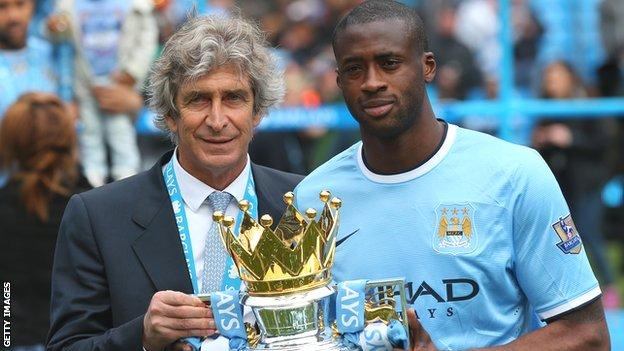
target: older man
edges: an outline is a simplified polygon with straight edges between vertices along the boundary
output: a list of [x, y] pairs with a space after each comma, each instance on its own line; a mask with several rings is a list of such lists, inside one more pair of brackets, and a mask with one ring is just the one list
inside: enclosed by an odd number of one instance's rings
[[184, 336], [210, 336], [216, 331], [211, 311], [199, 299], [188, 294], [238, 288], [239, 284], [212, 222], [211, 213], [220, 209], [235, 217], [237, 202], [246, 198], [260, 214], [268, 213], [277, 219], [283, 210], [282, 194], [294, 188], [301, 177], [250, 164], [247, 150], [253, 131], [269, 108], [281, 100], [284, 89], [281, 77], [258, 29], [240, 18], [214, 18], [193, 18], [167, 42], [162, 56], [156, 63], [151, 81], [152, 104], [158, 115], [157, 124], [169, 133], [177, 148], [165, 155], [150, 171], [73, 197], [68, 204], [60, 230], [53, 273], [51, 328], [47, 350], [77, 350], [162, 350]]

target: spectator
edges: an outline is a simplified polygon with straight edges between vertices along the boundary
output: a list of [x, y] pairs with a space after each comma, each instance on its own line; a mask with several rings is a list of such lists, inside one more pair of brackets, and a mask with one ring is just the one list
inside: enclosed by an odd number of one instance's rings
[[624, 2], [617, 0], [603, 0], [600, 6], [601, 24], [601, 35], [607, 58], [608, 61], [614, 61], [618, 64], [624, 63]]
[[[605, 49], [606, 57], [604, 63], [598, 70], [598, 85], [601, 96], [608, 97], [624, 97], [624, 2], [620, 0], [603, 0], [600, 5], [601, 31], [602, 42]], [[614, 149], [614, 163], [613, 172], [615, 176], [611, 184], [617, 188], [617, 184], [622, 184], [620, 180], [624, 174], [624, 118], [617, 118], [617, 134], [615, 138], [616, 142]], [[620, 200], [610, 205], [614, 207], [607, 212], [608, 226], [613, 237], [622, 245], [624, 241], [624, 237], [620, 228], [624, 219], [624, 205]], [[624, 259], [620, 263], [620, 272], [624, 272]]]
[[4, 114], [5, 110], [24, 93], [32, 91], [56, 92], [58, 88], [56, 75], [53, 68], [52, 55], [52, 46], [42, 39], [28, 34], [28, 28], [33, 16], [35, 0], [0, 0], [0, 117]]
[[[332, 52], [330, 42], [333, 26], [344, 13], [357, 4], [357, 0], [340, 1], [300, 0], [299, 1], [261, 2], [266, 6], [250, 6], [244, 9], [258, 17], [273, 44], [281, 48], [278, 52], [284, 61], [287, 92], [283, 105], [287, 107], [301, 107], [313, 109], [323, 104], [328, 104], [343, 101], [336, 83], [335, 62]], [[307, 173], [351, 144], [353, 140], [360, 136], [357, 132], [333, 131], [322, 128], [310, 128], [300, 131], [272, 132], [262, 131], [256, 134], [250, 148], [250, 156], [254, 162], [287, 171], [298, 173]]]
[[135, 131], [132, 120], [127, 112], [128, 106], [124, 106], [127, 91], [141, 86], [156, 52], [157, 38], [157, 29], [153, 11], [153, 0], [134, 0], [130, 2], [119, 0], [59, 0], [56, 12], [68, 14], [68, 24], [72, 31], [76, 55], [75, 64], [76, 77], [74, 90], [79, 106], [84, 129], [80, 135], [82, 159], [86, 177], [93, 186], [103, 185], [109, 176], [107, 163], [106, 144], [110, 150], [110, 159], [112, 164], [110, 175], [114, 180], [124, 178], [137, 172], [140, 166], [140, 160]]
[[47, 33], [46, 26], [46, 22], [49, 16], [51, 15], [54, 8], [54, 0], [39, 0], [35, 2], [36, 4], [33, 18], [30, 25], [29, 31], [31, 35], [39, 36], [45, 38]]
[[[255, 134], [250, 146], [250, 157], [252, 161], [264, 166], [278, 169], [283, 171], [301, 174], [307, 174], [307, 169], [306, 160], [300, 142], [297, 131], [273, 132], [266, 132], [260, 131]], [[291, 107], [302, 106], [304, 92], [310, 89], [310, 81], [309, 76], [304, 73], [300, 65], [295, 62], [291, 62], [287, 64], [284, 74], [284, 78], [286, 87], [286, 93], [283, 101], [282, 106], [287, 107]]]
[[[609, 127], [606, 120], [573, 119], [564, 121], [542, 120], [533, 131], [532, 140], [533, 146], [541, 153], [558, 180], [569, 203], [576, 226], [583, 237], [584, 243], [603, 286], [603, 299], [605, 308], [617, 308], [619, 304], [618, 294], [614, 284], [614, 272], [607, 259], [602, 235], [600, 231], [603, 209], [600, 195], [609, 171], [605, 157], [610, 140]], [[563, 61], [555, 61], [546, 66], [543, 73], [542, 98], [561, 100], [588, 97], [578, 77], [570, 65]]]
[[455, 34], [460, 42], [470, 48], [475, 55], [477, 64], [482, 70], [482, 74], [489, 79], [498, 80], [499, 62], [501, 58], [502, 51], [499, 40], [499, 33], [500, 23], [497, 13], [497, 2], [494, 0], [467, 0], [460, 3], [457, 10], [456, 19]]
[[622, 83], [622, 70], [624, 67], [624, 2], [617, 0], [605, 0], [600, 4], [601, 24], [601, 33], [602, 41], [606, 54], [606, 59], [603, 65], [599, 69], [598, 73], [600, 89], [603, 96], [609, 96], [624, 95], [624, 86]]
[[71, 194], [88, 189], [87, 181], [79, 176], [76, 157], [77, 151], [74, 120], [66, 111], [57, 97], [46, 93], [30, 93], [23, 96], [9, 108], [0, 128], [0, 150], [1, 168], [9, 173], [9, 183], [0, 190], [0, 220], [2, 224], [0, 252], [0, 269], [3, 273], [3, 280], [11, 283], [11, 351], [42, 351], [49, 325], [49, 306], [52, 262], [57, 233], [62, 213]]
[[542, 25], [529, 5], [526, 0], [514, 0], [512, 4], [512, 30], [514, 38], [514, 79], [516, 86], [528, 90], [533, 87], [531, 83], [540, 79], [536, 79], [539, 72], [535, 69], [539, 46], [544, 30]]
[[[312, 127], [297, 131], [261, 131], [256, 134], [250, 146], [250, 156], [253, 161], [262, 165], [293, 173], [306, 174], [313, 170], [325, 161], [348, 147], [348, 143], [355, 140], [353, 133], [347, 133], [340, 131], [332, 131], [322, 127]], [[283, 103], [283, 107], [299, 107], [311, 109], [318, 108], [321, 103], [321, 97], [325, 97], [326, 103], [336, 99], [335, 94], [340, 94], [335, 83], [336, 77], [334, 71], [325, 69], [320, 56], [313, 59], [314, 63], [309, 67], [317, 67], [312, 73], [319, 73], [316, 77], [303, 69], [297, 62], [290, 62], [287, 66], [285, 72], [285, 79], [287, 90]], [[331, 77], [331, 89], [321, 89], [328, 86]]]
[[192, 12], [196, 11], [201, 15], [229, 15], [234, 9], [235, 4], [233, 0], [155, 0], [156, 17], [160, 33], [159, 43], [164, 44], [169, 37], [184, 23]]
[[430, 43], [430, 49], [436, 53], [437, 71], [438, 97], [442, 99], [465, 99], [470, 89], [480, 86], [481, 82], [481, 74], [475, 64], [473, 55], [469, 48], [457, 40], [455, 35], [456, 29], [456, 8], [450, 4], [446, 4], [437, 10], [435, 20], [435, 32], [434, 39]]

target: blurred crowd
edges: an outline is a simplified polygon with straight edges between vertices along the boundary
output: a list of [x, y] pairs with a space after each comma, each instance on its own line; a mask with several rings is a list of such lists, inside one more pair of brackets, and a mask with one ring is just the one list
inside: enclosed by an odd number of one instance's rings
[[[265, 32], [285, 73], [287, 92], [283, 106], [311, 108], [340, 102], [330, 36], [339, 18], [362, 0], [208, 0], [204, 2], [181, 0], [0, 0], [0, 117], [0, 183], [5, 185], [0, 195], [2, 226], [24, 227], [27, 223], [51, 223], [36, 235], [54, 237], [63, 204], [72, 193], [132, 175], [142, 169], [147, 160], [171, 145], [164, 139], [137, 135], [133, 122], [145, 105], [146, 94], [143, 90], [152, 64], [165, 41], [192, 13], [226, 15], [235, 10], [258, 21]], [[512, 0], [512, 15], [515, 95], [555, 100], [624, 96], [624, 0]], [[537, 119], [531, 130], [529, 143], [543, 155], [560, 182], [604, 288], [605, 306], [614, 308], [620, 303], [614, 285], [618, 270], [605, 255], [604, 235], [623, 243], [622, 175], [624, 171], [624, 119], [608, 116], [597, 118], [554, 119], [549, 117]], [[437, 58], [437, 77], [429, 92], [435, 102], [494, 99], [499, 95], [501, 48], [499, 6], [496, 0], [403, 1], [416, 7], [425, 21], [430, 49]], [[254, 162], [304, 175], [357, 140], [358, 132], [311, 128], [279, 132], [258, 132], [249, 151]], [[0, 255], [2, 271], [8, 266], [19, 280], [20, 271], [14, 270], [15, 250]], [[474, 123], [469, 118], [459, 123], [496, 133], [496, 125]], [[52, 242], [42, 241], [40, 259], [49, 261]], [[49, 275], [36, 292], [42, 296], [49, 292]], [[71, 130], [67, 136], [57, 129], [60, 125]], [[610, 198], [610, 208], [604, 207], [604, 196]], [[611, 191], [605, 195], [605, 184]]]
[[[0, 65], [8, 67], [0, 75], [3, 95], [0, 99], [0, 116], [22, 92], [33, 91], [57, 92], [80, 122], [80, 147], [85, 175], [94, 186], [125, 177], [141, 169], [140, 155], [149, 154], [149, 150], [139, 149], [132, 126], [133, 119], [143, 107], [143, 88], [152, 61], [158, 56], [159, 48], [193, 11], [205, 14], [226, 15], [234, 10], [256, 20], [264, 30], [284, 71], [288, 90], [283, 106], [312, 108], [342, 101], [337, 85], [331, 42], [333, 27], [340, 17], [361, 0], [262, 0], [256, 1], [212, 0], [201, 1], [191, 0], [2, 0], [2, 40], [6, 42]], [[511, 0], [515, 91], [516, 96], [559, 99], [621, 95], [622, 27], [622, 3], [615, 0]], [[405, 0], [419, 11], [426, 24], [430, 50], [435, 53], [438, 67], [435, 83], [428, 88], [433, 100], [438, 102], [495, 99], [499, 96], [502, 49], [500, 34], [501, 23], [498, 0]], [[281, 133], [277, 139], [274, 133], [260, 133], [254, 142], [252, 157], [258, 162], [305, 174], [358, 138], [357, 133], [339, 132], [315, 128]], [[548, 95], [546, 76], [550, 65], [567, 65], [577, 79], [567, 81], [554, 72], [556, 89], [566, 90], [565, 84], [572, 84], [574, 92], [569, 96]], [[478, 116], [459, 121], [469, 127], [495, 133], [498, 125], [481, 123]], [[558, 130], [538, 123], [533, 139], [548, 138]], [[609, 140], [615, 140], [617, 128], [607, 128]], [[27, 8], [30, 3], [32, 12], [17, 7]], [[26, 30], [26, 37], [18, 38]]]

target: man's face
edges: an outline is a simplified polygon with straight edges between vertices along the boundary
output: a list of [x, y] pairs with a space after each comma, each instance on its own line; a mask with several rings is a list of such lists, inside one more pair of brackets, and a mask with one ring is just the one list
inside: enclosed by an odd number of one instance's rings
[[336, 56], [338, 77], [337, 82], [342, 91], [349, 110], [359, 123], [362, 131], [381, 138], [394, 138], [413, 126], [421, 111], [424, 97], [424, 83], [432, 81], [435, 74], [435, 62], [431, 53], [423, 53], [409, 36], [405, 35], [407, 27], [403, 21], [397, 19], [348, 26], [336, 39], [334, 51]]
[[34, 0], [0, 0], [0, 48], [7, 49], [20, 49], [24, 47], [26, 43], [28, 26], [34, 11]]
[[175, 103], [178, 108], [180, 115], [178, 119], [167, 118], [168, 127], [178, 136], [178, 147], [180, 162], [188, 172], [200, 179], [202, 174], [208, 171], [212, 174], [226, 172], [230, 170], [243, 167], [246, 161], [248, 146], [251, 140], [254, 128], [260, 121], [260, 117], [253, 114], [253, 106], [254, 98], [249, 79], [241, 76], [232, 66], [225, 66], [216, 69], [192, 83], [186, 84], [181, 87], [176, 97]]

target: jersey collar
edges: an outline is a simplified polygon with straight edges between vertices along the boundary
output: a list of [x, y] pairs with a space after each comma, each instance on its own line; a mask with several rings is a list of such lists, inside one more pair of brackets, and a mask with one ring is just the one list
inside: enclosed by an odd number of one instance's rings
[[407, 172], [389, 175], [382, 175], [373, 172], [367, 168], [364, 162], [362, 154], [363, 150], [362, 149], [363, 145], [361, 142], [357, 151], [357, 162], [360, 169], [366, 178], [374, 182], [391, 184], [409, 181], [419, 177], [429, 172], [439, 164], [449, 152], [456, 138], [457, 130], [457, 126], [449, 123], [445, 139], [438, 151], [424, 163], [418, 167]]

